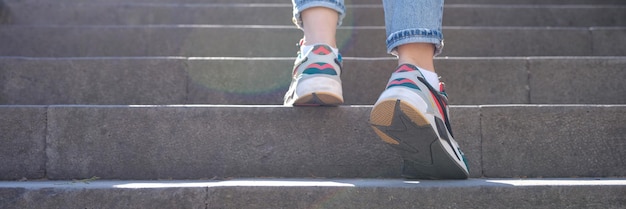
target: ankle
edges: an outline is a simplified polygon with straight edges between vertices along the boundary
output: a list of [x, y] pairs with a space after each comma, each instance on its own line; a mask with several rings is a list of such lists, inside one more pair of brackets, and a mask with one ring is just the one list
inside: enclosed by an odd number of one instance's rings
[[429, 43], [411, 43], [402, 45], [397, 48], [398, 57], [398, 61], [399, 65], [406, 64], [410, 64], [418, 67], [421, 69], [430, 71], [435, 73], [434, 62], [434, 45]]
[[322, 7], [315, 7], [304, 10], [301, 14], [303, 24], [304, 40], [303, 45], [310, 45], [318, 43], [326, 44], [332, 47], [336, 48], [336, 30], [339, 19], [339, 13], [336, 11], [328, 8]]

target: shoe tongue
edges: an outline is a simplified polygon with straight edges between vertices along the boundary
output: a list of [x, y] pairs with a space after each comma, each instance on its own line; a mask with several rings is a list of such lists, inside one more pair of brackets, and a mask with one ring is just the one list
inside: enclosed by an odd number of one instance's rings
[[398, 66], [395, 72], [396, 73], [410, 72], [414, 73], [417, 72], [417, 75], [420, 77], [424, 78], [424, 77], [420, 70], [417, 66], [409, 64], [403, 64], [399, 66]]

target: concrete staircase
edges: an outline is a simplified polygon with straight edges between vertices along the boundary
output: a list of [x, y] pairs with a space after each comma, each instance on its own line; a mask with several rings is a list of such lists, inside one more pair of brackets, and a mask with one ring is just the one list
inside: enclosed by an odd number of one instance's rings
[[451, 106], [452, 126], [469, 161], [472, 179], [463, 181], [415, 181], [400, 179], [400, 158], [372, 132], [367, 122], [371, 106], [383, 88], [396, 61], [385, 53], [382, 5], [379, 0], [347, 0], [348, 13], [337, 39], [345, 58], [343, 79], [346, 105], [334, 108], [290, 108], [279, 105], [290, 81], [293, 58], [301, 32], [290, 24], [291, 4], [283, 0], [79, 0], [0, 0], [0, 208], [626, 208], [626, 2], [619, 0], [447, 0], [444, 15], [445, 53], [436, 59], [436, 68], [447, 84]]

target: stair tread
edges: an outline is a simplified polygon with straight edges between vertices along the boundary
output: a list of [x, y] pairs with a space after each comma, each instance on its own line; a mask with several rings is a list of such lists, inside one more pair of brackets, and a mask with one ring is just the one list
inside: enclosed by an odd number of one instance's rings
[[97, 206], [112, 208], [293, 208], [410, 208], [417, 206], [424, 208], [457, 208], [461, 207], [482, 208], [591, 208], [595, 207], [610, 208], [622, 208], [624, 204], [624, 190], [626, 183], [625, 178], [579, 179], [473, 179], [461, 181], [409, 181], [397, 179], [239, 179], [219, 181], [94, 181], [89, 183], [48, 181], [40, 182], [0, 182], [0, 191], [11, 200], [0, 203], [3, 208], [83, 208]]
[[584, 178], [578, 177], [564, 178], [472, 178], [465, 180], [445, 180], [379, 179], [357, 178], [344, 179], [330, 178], [266, 178], [236, 178], [224, 180], [113, 180], [90, 179], [62, 180], [33, 180], [11, 181], [0, 181], [0, 188], [22, 188], [30, 190], [49, 188], [76, 190], [83, 189], [147, 189], [170, 188], [194, 188], [243, 187], [335, 187], [368, 188], [372, 187], [385, 188], [452, 188], [475, 187], [542, 187], [546, 186], [551, 187], [574, 186], [626, 186], [626, 178], [622, 177]]
[[[583, 4], [608, 4], [621, 5], [626, 4], [621, 0], [544, 0], [474, 0], [470, 1], [464, 0], [449, 0], [445, 3], [456, 4], [501, 4], [505, 5], [510, 4]], [[135, 3], [172, 3], [176, 4], [193, 3], [206, 3], [206, 0], [129, 0], [92, 0], [89, 2], [124, 3], [132, 2]], [[212, 3], [247, 3], [251, 4], [260, 3], [279, 3], [283, 4], [286, 2], [282, 0], [212, 0]], [[380, 0], [360, 0], [358, 1], [346, 1], [346, 4], [380, 4]], [[56, 2], [73, 3], [84, 3], [84, 0], [61, 0]], [[20, 0], [24, 2], [50, 2], [45, 0]], [[18, 1], [16, 0], [4, 0], [7, 1]]]
[[[159, 3], [106, 3], [102, 2], [94, 3], [61, 3], [55, 2], [18, 3], [10, 4], [11, 12], [10, 24], [61, 25], [131, 25], [154, 24], [210, 24], [233, 25], [287, 25], [294, 27], [290, 17], [292, 5], [288, 3], [280, 4], [245, 4], [237, 3], [225, 4], [207, 3], [185, 4]], [[608, 5], [515, 5], [490, 4], [486, 5], [458, 4], [445, 4], [443, 26], [611, 26], [626, 25], [626, 6]], [[346, 16], [343, 22], [343, 26], [384, 26], [384, 16], [381, 4], [374, 4], [360, 5], [347, 5]]]

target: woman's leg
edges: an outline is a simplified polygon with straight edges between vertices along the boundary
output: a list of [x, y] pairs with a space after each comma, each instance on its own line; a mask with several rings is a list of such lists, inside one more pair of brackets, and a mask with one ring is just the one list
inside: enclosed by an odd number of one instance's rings
[[336, 33], [337, 23], [339, 16], [337, 12], [331, 9], [323, 7], [314, 7], [303, 11], [302, 11], [301, 15], [303, 24], [307, 26], [302, 28], [304, 35], [301, 45], [325, 44], [335, 48], [337, 48], [336, 43]]
[[442, 24], [443, 8], [443, 0], [423, 0], [417, 1], [391, 0], [384, 0], [383, 4], [385, 11], [386, 34], [387, 51], [392, 54], [397, 55], [399, 59], [399, 64], [412, 64], [429, 71], [434, 71], [433, 57], [440, 52], [443, 46]]
[[340, 25], [345, 13], [345, 8], [343, 0], [293, 0], [294, 9], [293, 10], [294, 15], [293, 18], [295, 24], [304, 31], [304, 36], [302, 45], [325, 44], [330, 46], [336, 48], [336, 28]]
[[314, 0], [316, 1], [293, 0], [294, 10], [294, 23], [303, 30], [304, 36], [300, 43], [300, 51], [294, 65], [292, 82], [289, 89], [284, 98], [284, 104], [288, 106], [315, 106], [324, 105], [335, 106], [343, 103], [342, 87], [340, 78], [341, 72], [341, 58], [336, 47], [336, 30], [344, 15], [344, 9], [343, 0]]
[[381, 139], [396, 148], [404, 160], [402, 172], [405, 177], [410, 178], [445, 179], [464, 179], [468, 177], [469, 173], [464, 156], [453, 137], [449, 122], [447, 102], [447, 97], [440, 84], [434, 66], [433, 57], [440, 52], [443, 45], [443, 37], [441, 31], [441, 23], [443, 12], [443, 0], [383, 0], [387, 35], [387, 51], [398, 56], [398, 66], [392, 75], [385, 89], [373, 107], [370, 117], [370, 122], [374, 130]]

